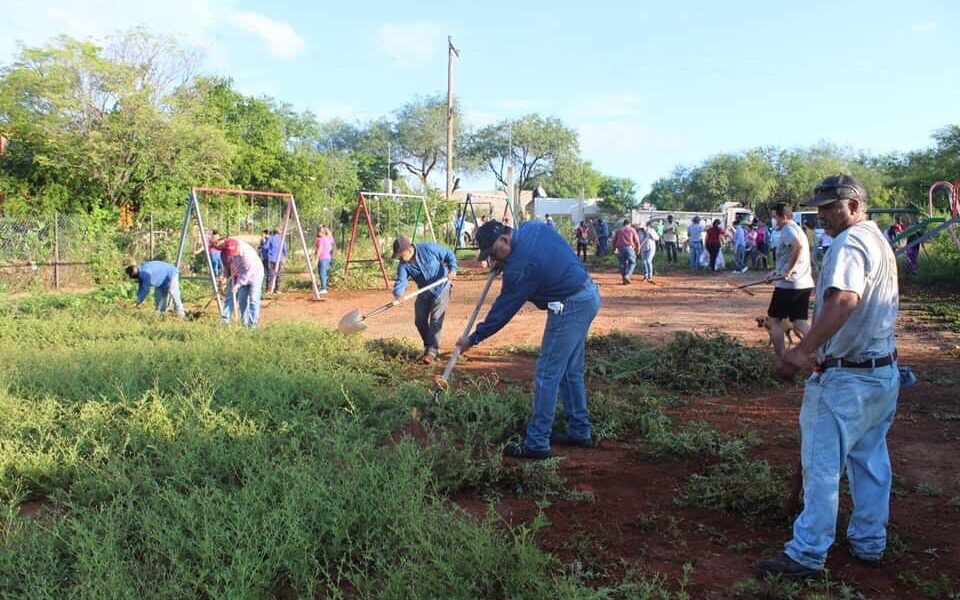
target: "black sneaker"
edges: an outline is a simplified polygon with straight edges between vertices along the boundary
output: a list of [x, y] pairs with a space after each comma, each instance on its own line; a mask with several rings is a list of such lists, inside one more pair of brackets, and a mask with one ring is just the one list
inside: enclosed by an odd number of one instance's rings
[[866, 567], [875, 569], [880, 567], [882, 558], [880, 557], [866, 557], [858, 555], [853, 548], [849, 548], [848, 550], [851, 557], [860, 564]]
[[591, 439], [586, 439], [573, 437], [565, 432], [556, 432], [551, 435], [550, 441], [552, 446], [557, 446], [555, 445], [591, 449], [596, 447], [596, 443]]
[[756, 572], [761, 576], [780, 576], [786, 578], [795, 579], [806, 578], [816, 576], [822, 573], [822, 569], [811, 569], [797, 562], [784, 553], [782, 553], [776, 557], [759, 561], [756, 566]]
[[549, 450], [541, 451], [531, 450], [526, 448], [519, 444], [513, 443], [509, 443], [504, 447], [503, 454], [504, 456], [512, 458], [523, 459], [542, 460], [550, 458], [551, 454]]

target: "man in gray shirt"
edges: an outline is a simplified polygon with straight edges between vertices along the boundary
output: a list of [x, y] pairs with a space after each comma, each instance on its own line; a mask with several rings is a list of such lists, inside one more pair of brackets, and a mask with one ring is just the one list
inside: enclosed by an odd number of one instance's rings
[[800, 343], [781, 357], [776, 367], [777, 376], [787, 379], [816, 363], [816, 370], [807, 378], [800, 415], [804, 508], [793, 524], [793, 536], [780, 556], [758, 562], [757, 571], [763, 575], [803, 578], [821, 573], [836, 533], [841, 473], [846, 469], [853, 506], [846, 536], [852, 556], [864, 564], [878, 567], [886, 545], [892, 473], [886, 437], [894, 418], [900, 382], [894, 335], [898, 306], [897, 264], [892, 249], [875, 223], [866, 217], [867, 189], [850, 175], [839, 175], [825, 178], [805, 204], [816, 207], [826, 233], [834, 238], [820, 273], [812, 328]]

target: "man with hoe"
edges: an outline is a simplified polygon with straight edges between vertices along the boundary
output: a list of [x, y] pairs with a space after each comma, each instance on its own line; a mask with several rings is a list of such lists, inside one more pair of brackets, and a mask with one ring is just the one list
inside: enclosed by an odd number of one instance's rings
[[125, 270], [128, 277], [138, 281], [139, 285], [136, 306], [140, 306], [145, 300], [151, 288], [155, 288], [154, 295], [156, 310], [163, 314], [167, 309], [168, 305], [172, 302], [176, 315], [181, 318], [185, 316], [185, 311], [181, 299], [179, 284], [179, 271], [175, 265], [161, 261], [148, 261], [138, 265], [128, 265]]
[[790, 378], [817, 363], [814, 372], [807, 378], [800, 415], [804, 508], [793, 524], [793, 536], [779, 556], [757, 563], [759, 574], [798, 578], [821, 574], [836, 533], [841, 473], [846, 469], [853, 506], [846, 537], [852, 557], [868, 566], [878, 566], [886, 546], [892, 473], [886, 437], [894, 418], [900, 383], [894, 334], [898, 306], [897, 262], [887, 239], [874, 222], [867, 219], [867, 190], [851, 176], [841, 174], [824, 179], [804, 204], [816, 207], [825, 231], [835, 239], [819, 273], [813, 326], [800, 343], [781, 357], [775, 369], [779, 378]]
[[423, 364], [431, 364], [436, 357], [439, 347], [439, 339], [458, 266], [454, 252], [440, 244], [428, 242], [413, 244], [406, 236], [400, 236], [393, 243], [393, 259], [399, 260], [393, 292], [395, 305], [401, 303], [408, 279], [412, 278], [420, 289], [446, 277], [449, 281], [417, 296], [415, 303], [415, 324], [424, 345], [424, 352], [420, 359]]
[[798, 224], [794, 221], [791, 206], [782, 202], [773, 205], [770, 211], [771, 221], [779, 232], [775, 256], [775, 270], [767, 277], [767, 281], [774, 281], [774, 290], [768, 310], [771, 337], [776, 355], [781, 358], [785, 350], [783, 320], [790, 320], [797, 331], [802, 335], [806, 335], [809, 329], [808, 321], [809, 301], [814, 285], [810, 255], [807, 238]]
[[[464, 351], [491, 336], [503, 328], [527, 301], [548, 312], [545, 328], [535, 369], [535, 385], [531, 417], [523, 444], [508, 444], [504, 449], [505, 456], [526, 459], [544, 459], [550, 457], [551, 444], [592, 448], [593, 443], [584, 378], [585, 342], [589, 328], [600, 307], [599, 290], [569, 245], [557, 232], [542, 223], [530, 220], [514, 230], [496, 221], [491, 221], [479, 229], [475, 238], [480, 249], [479, 259], [489, 258], [503, 273], [502, 289], [486, 317], [471, 334], [460, 338], [456, 344]], [[564, 433], [552, 433], [558, 394], [562, 397], [567, 426]]]
[[224, 268], [224, 275], [231, 278], [220, 322], [225, 324], [229, 323], [234, 309], [238, 310], [244, 326], [254, 328], [258, 323], [264, 279], [264, 268], [258, 252], [249, 244], [235, 237], [228, 237], [220, 242], [220, 248], [225, 259]]

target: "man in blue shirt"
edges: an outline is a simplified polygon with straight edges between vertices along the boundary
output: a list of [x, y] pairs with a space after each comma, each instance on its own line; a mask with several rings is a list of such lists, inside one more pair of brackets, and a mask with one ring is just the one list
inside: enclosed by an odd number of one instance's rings
[[[517, 458], [544, 459], [549, 457], [551, 444], [591, 448], [593, 444], [584, 379], [585, 342], [589, 328], [600, 307], [599, 290], [569, 245], [558, 233], [544, 223], [529, 220], [514, 231], [495, 220], [478, 229], [476, 240], [480, 249], [480, 261], [490, 256], [495, 268], [502, 268], [503, 280], [501, 292], [483, 321], [470, 335], [461, 337], [456, 344], [464, 351], [500, 330], [528, 300], [548, 314], [535, 371], [535, 387], [532, 414], [523, 444], [508, 444], [503, 451], [506, 456]], [[558, 394], [562, 397], [567, 424], [566, 433], [552, 433]]]
[[412, 278], [420, 289], [447, 276], [450, 281], [417, 296], [415, 303], [415, 324], [424, 345], [424, 352], [420, 360], [424, 364], [431, 364], [436, 357], [439, 347], [439, 339], [454, 280], [458, 266], [455, 255], [451, 250], [439, 244], [427, 242], [414, 244], [406, 236], [400, 236], [394, 241], [392, 258], [399, 261], [393, 293], [395, 305], [399, 304], [406, 288], [408, 279]]
[[287, 252], [287, 244], [282, 240], [279, 229], [274, 229], [272, 235], [268, 237], [264, 244], [263, 252], [267, 263], [267, 290], [272, 293], [280, 293], [280, 274]]
[[130, 265], [126, 267], [125, 271], [129, 278], [138, 280], [139, 285], [136, 303], [138, 307], [143, 303], [149, 293], [151, 287], [155, 288], [154, 294], [156, 309], [162, 313], [166, 311], [171, 300], [177, 317], [185, 317], [185, 311], [181, 300], [179, 284], [179, 271], [175, 265], [160, 261], [149, 261], [138, 265]]
[[597, 256], [605, 256], [607, 252], [607, 245], [609, 237], [609, 226], [601, 216], [596, 223], [597, 249]]

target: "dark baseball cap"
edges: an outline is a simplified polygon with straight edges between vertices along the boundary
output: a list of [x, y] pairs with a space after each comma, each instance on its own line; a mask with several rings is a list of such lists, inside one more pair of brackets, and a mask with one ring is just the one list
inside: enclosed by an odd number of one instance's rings
[[818, 207], [830, 204], [839, 200], [850, 199], [857, 199], [862, 202], [866, 201], [866, 191], [862, 184], [850, 175], [839, 174], [826, 178], [814, 188], [814, 195], [800, 204], [804, 206]]
[[400, 253], [404, 251], [412, 246], [412, 242], [408, 237], [404, 236], [400, 236], [394, 240], [393, 245], [393, 251], [392, 258], [395, 260], [399, 258]]
[[479, 227], [475, 235], [475, 240], [480, 250], [478, 256], [478, 261], [483, 261], [488, 257], [492, 246], [496, 241], [505, 231], [505, 226], [497, 220], [490, 220]]

